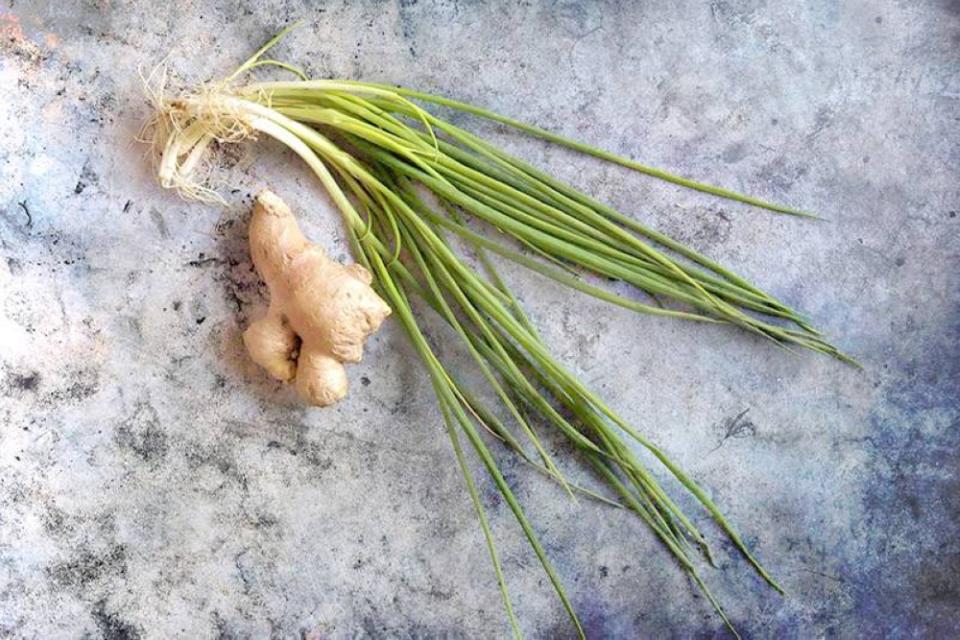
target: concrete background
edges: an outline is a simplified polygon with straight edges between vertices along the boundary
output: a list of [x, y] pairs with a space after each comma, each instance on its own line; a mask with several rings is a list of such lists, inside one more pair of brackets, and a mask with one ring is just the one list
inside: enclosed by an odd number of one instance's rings
[[[960, 632], [958, 253], [960, 249], [960, 5], [956, 1], [771, 3], [759, 1], [577, 3], [373, 2], [30, 2], [7, 0], [0, 16], [0, 637], [20, 638], [503, 637], [508, 633], [491, 567], [424, 374], [395, 322], [370, 341], [365, 362], [351, 369], [354, 393], [338, 407], [320, 412], [300, 407], [291, 390], [268, 381], [243, 355], [238, 334], [264, 303], [244, 245], [250, 193], [270, 184], [298, 209], [309, 235], [346, 258], [341, 227], [314, 183], [290, 155], [267, 143], [229, 174], [227, 211], [185, 202], [156, 186], [135, 135], [149, 111], [136, 73], [168, 56], [171, 67], [190, 82], [220, 77], [289, 20], [307, 21], [277, 52], [315, 74], [400, 83], [475, 102], [662, 167], [818, 212], [833, 222], [816, 223], [777, 216], [694, 194], [465, 120], [504, 145], [731, 266], [802, 310], [866, 367], [862, 372], [807, 352], [793, 356], [738, 331], [638, 316], [560, 290], [525, 272], [506, 272], [558, 355], [707, 487], [790, 594], [783, 599], [764, 587], [739, 558], [720, 546], [722, 569], [705, 575], [740, 629], [749, 637], [956, 637]], [[572, 505], [562, 492], [500, 451], [503, 464], [536, 525], [592, 637], [724, 637], [719, 621], [636, 518], [589, 503]], [[483, 482], [518, 613], [530, 638], [570, 638], [570, 626], [507, 510]], [[720, 534], [698, 514], [713, 540]]]

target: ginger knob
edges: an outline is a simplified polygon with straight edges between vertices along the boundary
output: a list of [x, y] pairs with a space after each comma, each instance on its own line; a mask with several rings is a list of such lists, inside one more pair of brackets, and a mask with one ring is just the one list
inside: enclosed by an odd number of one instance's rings
[[256, 270], [270, 290], [270, 307], [265, 317], [252, 323], [244, 333], [243, 340], [250, 357], [273, 377], [287, 382], [294, 381], [301, 397], [310, 405], [329, 406], [347, 394], [348, 384], [344, 363], [361, 361], [364, 341], [377, 330], [392, 309], [371, 289], [372, 275], [358, 263], [346, 266], [330, 259], [321, 248], [311, 243], [303, 236], [289, 207], [274, 193], [265, 189], [257, 195], [249, 231], [251, 256]]

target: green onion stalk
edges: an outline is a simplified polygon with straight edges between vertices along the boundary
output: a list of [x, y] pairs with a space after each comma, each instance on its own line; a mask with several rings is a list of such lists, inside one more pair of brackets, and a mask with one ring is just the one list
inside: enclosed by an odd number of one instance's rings
[[[713, 564], [706, 536], [682, 510], [654, 474], [665, 472], [707, 511], [755, 571], [776, 591], [783, 591], [757, 560], [711, 498], [658, 447], [629, 424], [555, 358], [495, 267], [495, 259], [512, 262], [578, 291], [640, 313], [738, 327], [788, 348], [804, 347], [851, 363], [795, 310], [705, 256], [623, 214], [429, 111], [422, 104], [464, 112], [678, 185], [780, 213], [801, 216], [809, 214], [664, 172], [465, 103], [399, 87], [347, 80], [310, 79], [297, 67], [263, 57], [290, 29], [274, 37], [224, 81], [168, 99], [154, 77], [149, 80], [157, 110], [148, 130], [157, 152], [159, 182], [195, 199], [216, 200], [207, 171], [217, 148], [266, 135], [287, 146], [309, 166], [342, 214], [355, 259], [374, 274], [377, 291], [390, 304], [429, 374], [445, 427], [485, 538], [512, 633], [521, 636], [492, 531], [466, 456], [464, 442], [475, 452], [522, 529], [580, 637], [585, 636], [579, 618], [528, 517], [497, 464], [492, 446], [506, 446], [532, 467], [561, 485], [570, 496], [578, 494], [633, 512], [650, 529], [683, 572], [687, 573], [734, 635], [734, 627], [701, 576], [699, 556]], [[422, 312], [436, 312], [458, 338], [497, 400], [494, 407], [463, 382], [422, 329]], [[536, 432], [546, 427], [558, 431], [575, 449], [574, 458], [591, 470], [605, 488], [596, 492], [568, 481]], [[297, 80], [240, 84], [238, 78], [263, 65], [278, 67], [297, 75]], [[584, 280], [583, 273], [629, 284], [644, 302]], [[468, 246], [479, 259], [471, 264], [461, 255], [456, 246]]]

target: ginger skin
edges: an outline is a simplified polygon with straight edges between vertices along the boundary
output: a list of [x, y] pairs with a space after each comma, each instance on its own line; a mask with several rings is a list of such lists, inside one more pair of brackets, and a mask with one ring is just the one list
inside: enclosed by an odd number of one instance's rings
[[309, 405], [328, 406], [345, 397], [348, 387], [344, 362], [360, 362], [364, 342], [391, 312], [390, 307], [371, 289], [372, 275], [359, 264], [345, 266], [327, 257], [323, 249], [311, 243], [303, 236], [289, 207], [271, 191], [263, 190], [256, 198], [249, 232], [251, 255], [255, 268], [270, 290], [270, 307], [265, 317], [252, 323], [242, 336], [250, 357], [275, 378], [288, 382], [294, 380], [299, 394]]

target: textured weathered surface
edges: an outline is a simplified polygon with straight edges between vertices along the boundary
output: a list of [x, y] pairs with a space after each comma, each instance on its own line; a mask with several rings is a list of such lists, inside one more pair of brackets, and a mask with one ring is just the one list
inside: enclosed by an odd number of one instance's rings
[[[227, 212], [184, 202], [156, 187], [135, 136], [148, 111], [136, 71], [165, 57], [188, 80], [218, 77], [290, 19], [308, 21], [279, 51], [316, 74], [402, 83], [476, 102], [666, 168], [816, 211], [833, 222], [815, 223], [780, 217], [686, 192], [488, 128], [503, 144], [732, 266], [804, 311], [866, 366], [862, 372], [811, 354], [792, 355], [734, 330], [635, 316], [508, 271], [529, 309], [560, 356], [703, 483], [790, 592], [785, 599], [772, 594], [728, 548], [706, 577], [743, 631], [754, 637], [945, 637], [960, 634], [960, 483], [958, 479], [960, 244], [960, 6], [955, 1], [766, 3], [752, 1], [580, 3], [329, 3], [315, 9], [273, 0], [223, 10], [217, 2], [10, 2], [0, 18], [0, 637], [34, 638], [307, 637], [500, 637], [508, 632], [484, 546], [424, 376], [395, 322], [371, 340], [367, 360], [350, 371], [355, 393], [332, 410], [307, 410], [244, 358], [239, 334], [264, 301], [245, 248], [249, 195], [269, 184], [302, 212], [305, 231], [337, 256], [346, 255], [339, 222], [305, 171], [272, 144], [259, 145], [256, 163], [234, 169]], [[573, 505], [560, 490], [503, 455], [503, 463], [547, 546], [592, 637], [723, 636], [719, 622], [636, 519], [589, 503]], [[519, 613], [531, 638], [569, 637], [570, 627], [508, 512], [485, 491]]]

